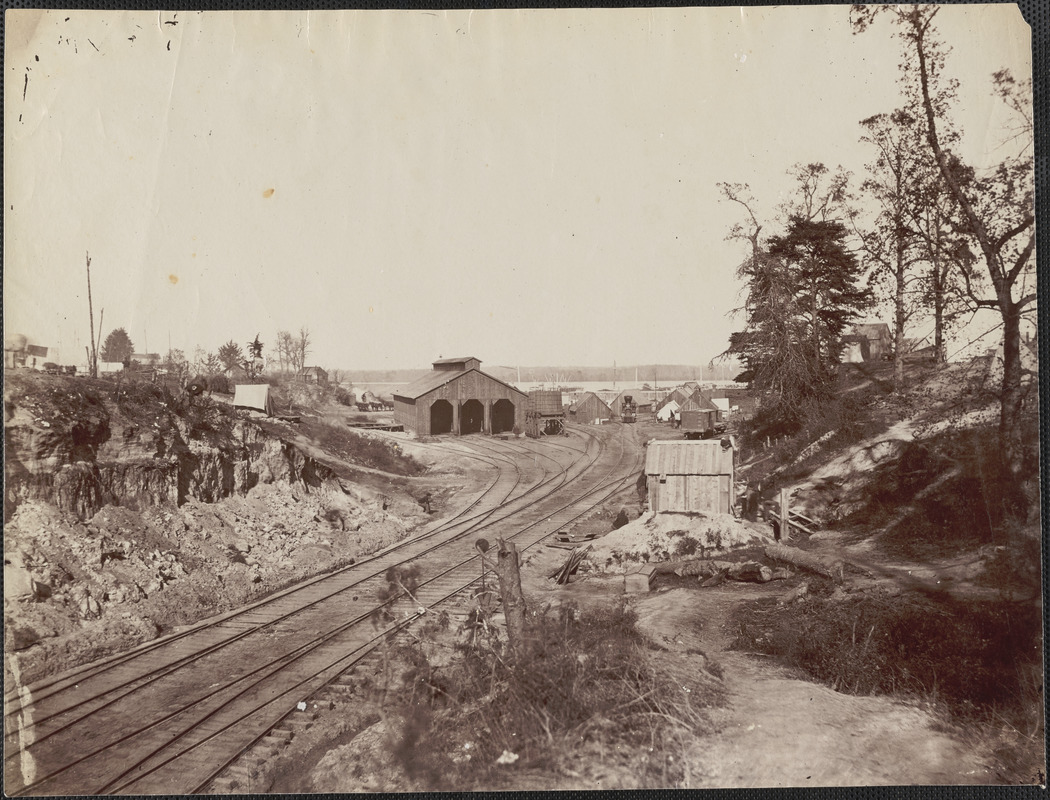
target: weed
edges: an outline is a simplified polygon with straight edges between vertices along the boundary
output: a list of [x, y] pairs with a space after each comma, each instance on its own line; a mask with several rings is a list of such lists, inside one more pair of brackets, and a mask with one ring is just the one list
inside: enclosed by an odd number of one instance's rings
[[[518, 768], [540, 768], [556, 772], [566, 764], [567, 753], [588, 742], [599, 744], [607, 752], [634, 753], [643, 785], [673, 785], [682, 779], [680, 755], [688, 739], [708, 726], [703, 709], [721, 701], [721, 690], [706, 676], [691, 673], [687, 676], [657, 662], [634, 627], [634, 613], [622, 608], [584, 613], [573, 607], [561, 607], [531, 617], [526, 655], [517, 661], [509, 660], [499, 636], [477, 636], [479, 618], [473, 619], [458, 647], [460, 657], [441, 669], [432, 666], [419, 647], [408, 660], [402, 697], [400, 737], [392, 752], [405, 772], [429, 790], [501, 787]], [[478, 616], [483, 623], [486, 612], [479, 606]]]
[[1041, 609], [1036, 604], [945, 599], [939, 600], [913, 595], [865, 595], [835, 601], [816, 588], [816, 597], [805, 603], [778, 610], [770, 599], [741, 609], [731, 620], [738, 633], [733, 647], [774, 655], [838, 690], [856, 694], [895, 694], [917, 697], [942, 707], [954, 723], [1006, 724], [1031, 736], [1041, 727], [1042, 691]]
[[335, 454], [347, 462], [397, 475], [412, 476], [421, 474], [426, 468], [416, 460], [405, 454], [398, 444], [350, 431], [345, 425], [316, 420], [304, 420], [300, 427], [303, 433], [312, 439], [323, 442], [325, 449]]

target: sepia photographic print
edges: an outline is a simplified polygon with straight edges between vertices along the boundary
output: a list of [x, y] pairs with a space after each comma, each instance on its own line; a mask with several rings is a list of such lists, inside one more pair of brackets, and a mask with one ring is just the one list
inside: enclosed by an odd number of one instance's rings
[[1045, 784], [1032, 29], [1015, 4], [455, 10], [237, 11], [6, 10], [4, 45], [4, 791], [8, 796], [227, 794]]

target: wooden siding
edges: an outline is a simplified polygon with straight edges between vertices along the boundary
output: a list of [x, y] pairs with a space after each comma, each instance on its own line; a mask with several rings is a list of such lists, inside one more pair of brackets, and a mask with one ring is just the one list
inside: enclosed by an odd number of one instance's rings
[[609, 407], [596, 395], [592, 393], [580, 400], [576, 407], [572, 418], [577, 422], [584, 424], [590, 424], [597, 420], [610, 419], [612, 415]]
[[649, 498], [650, 508], [655, 512], [683, 512], [732, 513], [734, 486], [730, 475], [668, 475], [662, 479], [658, 476], [649, 476]]
[[429, 435], [429, 418], [425, 429], [420, 428], [417, 419], [417, 404], [414, 400], [397, 397], [395, 397], [393, 402], [394, 408], [394, 418], [397, 423], [404, 425], [406, 430], [412, 430], [422, 435]]
[[459, 421], [458, 406], [469, 400], [479, 400], [486, 409], [486, 432], [491, 431], [491, 405], [500, 400], [509, 400], [515, 407], [515, 424], [524, 428], [528, 399], [527, 395], [504, 384], [479, 371], [474, 370], [463, 374], [413, 400], [400, 396], [394, 397], [394, 413], [396, 421], [419, 435], [430, 435], [431, 407], [437, 400], [447, 400], [454, 408], [454, 420]]

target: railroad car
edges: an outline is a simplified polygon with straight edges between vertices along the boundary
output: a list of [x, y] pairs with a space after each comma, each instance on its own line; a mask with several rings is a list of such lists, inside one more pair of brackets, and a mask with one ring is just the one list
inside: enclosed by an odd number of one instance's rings
[[706, 439], [723, 433], [727, 427], [721, 419], [721, 412], [716, 409], [691, 409], [681, 411], [681, 429], [686, 439]]

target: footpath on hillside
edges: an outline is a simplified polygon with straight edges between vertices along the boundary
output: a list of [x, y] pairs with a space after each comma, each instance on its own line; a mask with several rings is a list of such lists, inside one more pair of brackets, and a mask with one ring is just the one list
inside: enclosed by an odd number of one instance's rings
[[678, 588], [652, 594], [637, 602], [638, 628], [655, 642], [676, 649], [697, 648], [721, 666], [728, 695], [726, 705], [712, 712], [718, 733], [698, 743], [693, 772], [697, 788], [733, 788], [921, 784], [983, 784], [996, 781], [985, 756], [935, 728], [938, 720], [923, 708], [886, 697], [865, 697], [843, 694], [809, 680], [763, 656], [729, 650], [730, 638], [724, 628], [731, 610], [742, 603], [781, 593], [768, 585], [736, 584], [697, 591]]

